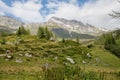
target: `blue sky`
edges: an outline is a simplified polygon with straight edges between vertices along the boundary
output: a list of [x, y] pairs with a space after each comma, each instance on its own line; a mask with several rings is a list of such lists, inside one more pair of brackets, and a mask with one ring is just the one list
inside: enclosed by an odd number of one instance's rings
[[112, 10], [120, 11], [120, 3], [117, 2], [117, 0], [0, 0], [0, 15], [9, 16], [13, 17], [27, 23], [28, 22], [44, 22], [48, 20], [52, 17], [58, 17], [62, 18], [78, 20], [78, 21], [82, 21], [84, 23], [88, 23], [95, 26], [99, 27], [103, 27], [110, 28], [119, 27], [120, 25], [120, 21], [115, 19], [112, 19], [108, 14], [112, 12]]
[[[89, 0], [72, 0], [72, 1], [71, 3], [71, 0], [37, 0], [36, 1], [36, 3], [38, 3], [42, 4], [43, 7], [38, 11], [42, 14], [43, 17], [47, 15], [49, 15], [49, 14], [51, 10], [51, 9], [46, 6], [50, 3], [50, 2], [58, 4], [61, 3], [70, 3], [71, 4], [73, 1], [73, 4], [80, 6], [83, 6], [84, 4], [85, 3]], [[17, 1], [23, 3], [23, 4], [29, 2], [30, 0], [6, 0], [2, 0], [7, 6], [12, 7], [12, 4]], [[10, 16], [17, 17], [11, 14], [5, 13], [5, 15]], [[53, 8], [56, 9], [57, 9], [57, 7]], [[32, 1], [35, 1], [35, 0], [31, 0]], [[45, 12], [45, 13], [44, 14], [44, 12]]]

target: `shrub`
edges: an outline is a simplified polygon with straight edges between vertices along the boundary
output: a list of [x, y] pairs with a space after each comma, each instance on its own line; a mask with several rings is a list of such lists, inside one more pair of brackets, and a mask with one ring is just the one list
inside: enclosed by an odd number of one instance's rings
[[113, 53], [115, 55], [120, 58], [120, 46], [114, 45], [108, 44], [110, 45], [106, 45], [105, 48], [106, 49]]
[[92, 48], [94, 46], [91, 44], [86, 46], [89, 48]]
[[2, 44], [6, 44], [6, 39], [4, 38], [3, 37], [0, 43]]
[[103, 75], [102, 77], [101, 74], [99, 77], [97, 73], [96, 75], [96, 72], [89, 71], [87, 72], [84, 71], [77, 65], [72, 66], [74, 65], [67, 65], [65, 66], [61, 66], [57, 67], [59, 66], [49, 68], [45, 70], [44, 70], [43, 74], [44, 72], [44, 78], [43, 76], [44, 79], [42, 80], [104, 80], [105, 79]]

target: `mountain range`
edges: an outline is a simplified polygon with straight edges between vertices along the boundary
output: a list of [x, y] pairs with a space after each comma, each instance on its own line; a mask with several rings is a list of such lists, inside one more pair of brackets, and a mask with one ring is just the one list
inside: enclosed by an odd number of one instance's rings
[[78, 37], [87, 39], [88, 38], [94, 38], [94, 37], [99, 35], [105, 32], [107, 30], [100, 28], [96, 27], [89, 24], [85, 24], [80, 21], [74, 20], [69, 20], [62, 18], [55, 17], [51, 17], [48, 21], [41, 23], [25, 23], [18, 20], [17, 19], [6, 16], [0, 16], [0, 33], [1, 31], [5, 32], [3, 31], [8, 32], [15, 32], [19, 27], [20, 26], [22, 25], [26, 27], [24, 28], [30, 29], [31, 33], [32, 35], [33, 33], [33, 35], [37, 33], [38, 27], [42, 26], [40, 27], [46, 26], [55, 34], [59, 37], [70, 38], [74, 38], [78, 36]]

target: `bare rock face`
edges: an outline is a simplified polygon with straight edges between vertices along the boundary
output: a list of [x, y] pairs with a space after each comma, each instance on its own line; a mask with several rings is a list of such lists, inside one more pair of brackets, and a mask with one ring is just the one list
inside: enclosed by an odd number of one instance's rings
[[12, 29], [18, 29], [19, 26], [25, 24], [23, 23], [22, 22], [10, 17], [4, 16], [0, 16], [0, 25], [5, 26]]
[[19, 27], [20, 26], [25, 24], [13, 18], [5, 16], [0, 16], [0, 32], [11, 33], [17, 32], [16, 31]]
[[49, 19], [47, 23], [46, 21], [46, 25], [49, 25], [54, 26], [52, 25], [56, 26], [55, 25], [63, 28], [67, 30], [79, 33], [86, 34], [98, 34], [102, 32], [103, 32], [105, 31], [101, 28], [96, 27], [89, 24], [85, 24], [80, 21], [74, 20], [69, 20], [62, 18], [53, 17]]

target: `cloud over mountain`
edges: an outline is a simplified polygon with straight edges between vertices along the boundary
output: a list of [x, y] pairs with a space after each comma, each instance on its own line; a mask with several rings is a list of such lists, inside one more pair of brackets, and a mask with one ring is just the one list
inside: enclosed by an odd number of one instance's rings
[[81, 21], [85, 23], [87, 23], [100, 27], [104, 27], [111, 28], [118, 27], [120, 25], [120, 21], [115, 19], [112, 19], [108, 14], [112, 12], [112, 10], [120, 11], [120, 3], [117, 2], [117, 0], [61, 0], [63, 1], [57, 0], [30, 0], [26, 1], [26, 0], [21, 1], [15, 0], [16, 1], [11, 0], [11, 1], [10, 5], [6, 4], [6, 2], [2, 1], [0, 1], [0, 15], [7, 15], [15, 17], [25, 22], [43, 22], [54, 16], [68, 19], [73, 19]]

